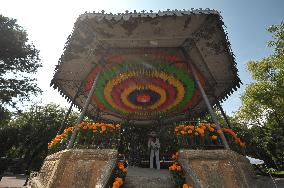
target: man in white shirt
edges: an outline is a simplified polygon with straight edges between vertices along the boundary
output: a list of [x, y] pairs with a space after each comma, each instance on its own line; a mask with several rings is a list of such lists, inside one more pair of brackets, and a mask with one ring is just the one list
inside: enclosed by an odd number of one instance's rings
[[157, 169], [160, 169], [159, 151], [160, 145], [159, 138], [158, 140], [157, 135], [153, 130], [149, 135], [150, 137], [148, 141], [148, 148], [150, 151], [150, 168], [153, 168], [153, 161], [154, 155], [156, 159], [156, 163]]

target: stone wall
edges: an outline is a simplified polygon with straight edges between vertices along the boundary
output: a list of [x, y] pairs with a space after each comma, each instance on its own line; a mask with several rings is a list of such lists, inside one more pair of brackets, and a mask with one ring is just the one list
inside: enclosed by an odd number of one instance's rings
[[98, 188], [106, 186], [113, 170], [116, 164], [117, 154], [117, 150], [103, 149], [98, 150], [90, 149], [73, 149], [69, 150], [64, 150], [51, 155], [47, 156], [41, 169], [38, 176], [31, 179], [30, 183], [29, 183], [32, 188], [74, 188], [80, 187], [89, 188]]
[[203, 188], [207, 187], [214, 188], [248, 188], [255, 187], [253, 183], [254, 179], [254, 175], [253, 170], [247, 158], [234, 152], [230, 150], [181, 150], [179, 153], [179, 162], [182, 166], [185, 172], [187, 182], [192, 185], [196, 188]]

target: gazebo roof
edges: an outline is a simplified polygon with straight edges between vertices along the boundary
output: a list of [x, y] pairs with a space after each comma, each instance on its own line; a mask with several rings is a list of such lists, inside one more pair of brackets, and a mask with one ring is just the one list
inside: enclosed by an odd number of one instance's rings
[[[202, 83], [211, 103], [214, 104], [227, 98], [232, 92], [238, 88], [241, 82], [238, 76], [235, 61], [219, 13], [214, 10], [192, 10], [190, 11], [167, 11], [155, 13], [136, 12], [132, 13], [127, 12], [122, 14], [87, 13], [80, 15], [75, 24], [73, 32], [69, 37], [63, 54], [56, 69], [51, 85], [69, 100], [73, 100], [80, 109], [83, 105], [94, 79], [98, 75], [95, 93], [87, 111], [90, 116], [98, 116], [105, 120], [121, 122], [127, 119], [136, 124], [148, 124], [160, 119], [167, 122], [186, 119], [192, 116], [197, 116], [207, 111], [206, 107], [194, 82], [188, 63], [192, 63], [198, 71], [198, 76]], [[75, 96], [78, 90], [78, 97]]]

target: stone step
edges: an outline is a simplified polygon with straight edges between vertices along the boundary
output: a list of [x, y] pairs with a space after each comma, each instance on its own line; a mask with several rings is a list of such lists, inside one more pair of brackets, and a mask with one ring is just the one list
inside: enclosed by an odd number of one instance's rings
[[125, 181], [123, 185], [124, 188], [175, 188], [174, 182], [171, 175], [169, 170], [165, 169], [158, 170], [154, 169], [147, 168], [129, 167], [128, 168], [128, 172]]

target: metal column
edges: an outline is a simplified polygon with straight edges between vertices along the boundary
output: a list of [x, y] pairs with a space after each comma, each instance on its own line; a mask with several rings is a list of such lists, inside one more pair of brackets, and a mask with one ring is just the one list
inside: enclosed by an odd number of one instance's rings
[[85, 102], [84, 106], [81, 113], [76, 122], [76, 124], [72, 133], [72, 135], [67, 147], [67, 149], [69, 149], [73, 148], [76, 136], [77, 136], [78, 128], [79, 124], [83, 121], [85, 114], [85, 113], [87, 110], [90, 103], [95, 90], [97, 80], [99, 76], [99, 73], [94, 80], [92, 87]]
[[66, 122], [71, 112], [73, 106], [80, 92], [80, 90], [83, 84], [83, 82], [81, 82], [80, 86], [79, 86], [77, 91], [72, 101], [71, 100], [71, 104], [66, 114], [65, 115], [64, 120], [63, 120], [59, 129], [57, 133], [57, 135], [59, 135], [65, 127], [66, 126]]
[[[188, 61], [190, 59], [188, 55], [184, 49], [183, 48], [183, 52], [187, 60], [188, 65], [190, 66], [192, 73], [194, 77], [194, 79], [196, 83], [197, 84], [200, 91], [203, 99], [211, 116], [213, 120], [216, 125], [217, 130], [221, 130], [221, 128], [214, 111], [205, 92], [203, 88], [197, 75], [197, 73], [194, 66], [189, 62]], [[223, 133], [221, 133], [220, 136], [225, 148], [226, 149], [230, 149], [230, 148], [225, 137]]]
[[62, 131], [66, 124], [67, 118], [69, 117], [69, 113], [70, 114], [75, 100], [74, 100], [70, 102], [72, 103], [71, 104], [65, 116], [63, 121], [62, 122], [60, 127], [57, 133], [58, 136]]
[[222, 116], [223, 116], [226, 123], [230, 129], [232, 128], [229, 120], [226, 114], [221, 105], [219, 101], [218, 100], [216, 104], [217, 106], [221, 112]]

